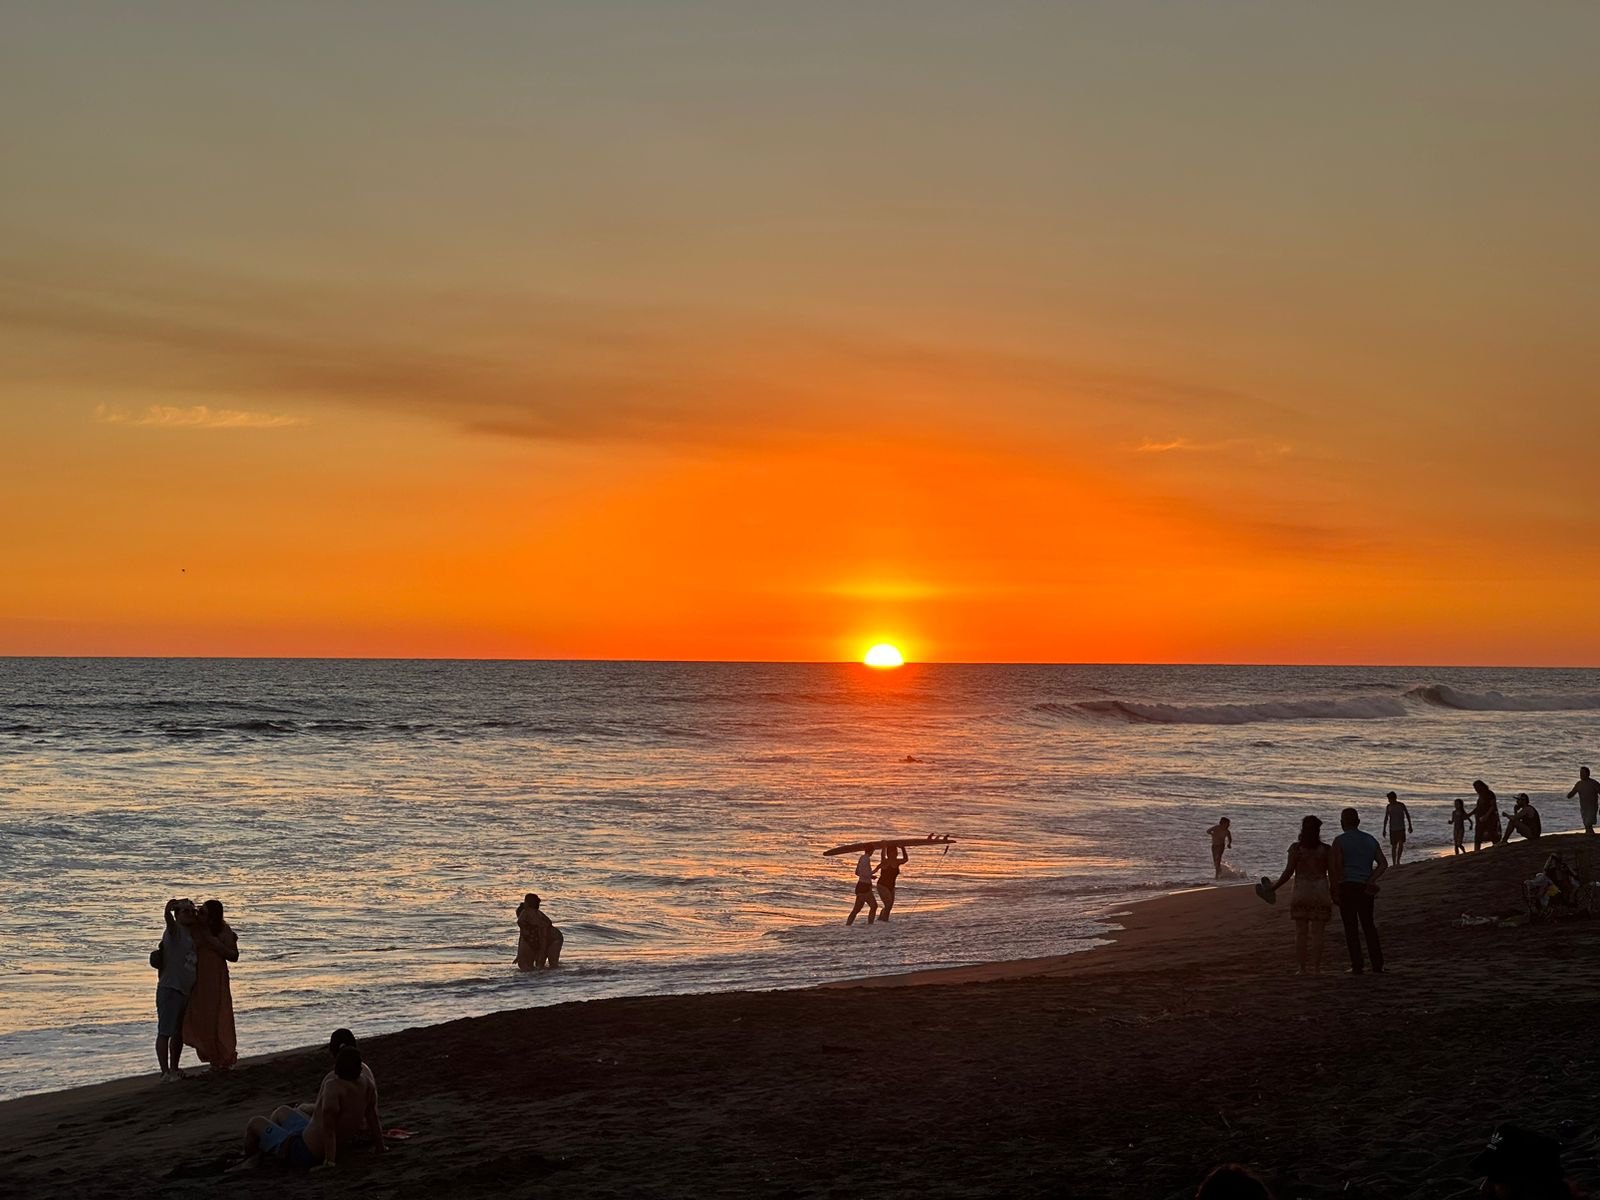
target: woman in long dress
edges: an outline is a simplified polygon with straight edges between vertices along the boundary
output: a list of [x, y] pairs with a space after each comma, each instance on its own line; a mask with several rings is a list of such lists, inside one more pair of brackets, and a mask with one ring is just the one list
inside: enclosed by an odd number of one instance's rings
[[193, 929], [197, 961], [196, 980], [184, 1015], [183, 1043], [195, 1049], [198, 1057], [216, 1070], [226, 1070], [238, 1060], [236, 1033], [228, 964], [239, 960], [238, 938], [224, 918], [224, 910], [221, 901], [210, 899], [202, 907], [202, 919]]
[[1331, 847], [1320, 839], [1321, 822], [1316, 816], [1303, 817], [1299, 838], [1289, 847], [1286, 868], [1271, 889], [1274, 894], [1291, 878], [1295, 880], [1291, 900], [1291, 916], [1296, 926], [1297, 975], [1306, 973], [1309, 959], [1311, 972], [1320, 974], [1321, 970], [1326, 926], [1332, 915], [1332, 897], [1330, 875]]

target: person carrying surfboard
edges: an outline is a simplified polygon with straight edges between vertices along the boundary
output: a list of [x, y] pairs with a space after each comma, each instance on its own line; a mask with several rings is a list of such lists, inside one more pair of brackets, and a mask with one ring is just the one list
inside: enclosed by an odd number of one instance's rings
[[874, 870], [871, 860], [871, 849], [861, 852], [855, 869], [856, 877], [855, 904], [846, 920], [846, 925], [853, 925], [863, 906], [868, 908], [868, 924], [874, 923], [877, 918], [878, 904], [874, 894], [873, 884]]
[[882, 849], [878, 873], [878, 895], [881, 905], [880, 920], [888, 921], [895, 901], [897, 878], [902, 866], [909, 861], [909, 853], [903, 845], [886, 844]]

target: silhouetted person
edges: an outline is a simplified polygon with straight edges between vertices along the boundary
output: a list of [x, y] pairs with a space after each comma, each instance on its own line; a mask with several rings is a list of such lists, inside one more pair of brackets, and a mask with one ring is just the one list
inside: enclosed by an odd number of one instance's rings
[[1460, 854], [1465, 853], [1464, 844], [1465, 825], [1473, 820], [1472, 816], [1466, 810], [1462, 799], [1456, 797], [1450, 821], [1453, 833], [1454, 854]]
[[159, 972], [156, 991], [157, 1033], [155, 1047], [163, 1081], [182, 1078], [180, 1063], [184, 1044], [182, 1035], [184, 1015], [196, 980], [198, 959], [194, 933], [200, 922], [200, 916], [192, 900], [185, 898], [169, 899], [164, 909], [164, 931], [159, 948], [150, 959]]
[[878, 874], [878, 895], [881, 905], [880, 920], [887, 921], [894, 905], [898, 875], [903, 865], [909, 861], [909, 854], [905, 847], [885, 846], [881, 852]]
[[852, 925], [863, 907], [869, 907], [868, 924], [874, 923], [877, 916], [877, 901], [874, 895], [873, 886], [874, 869], [871, 862], [871, 850], [860, 854], [856, 867], [855, 904], [846, 920], [846, 925]]
[[1594, 835], [1597, 814], [1600, 814], [1600, 783], [1591, 778], [1590, 768], [1584, 765], [1580, 770], [1580, 778], [1566, 796], [1570, 799], [1577, 796], [1579, 802], [1581, 818], [1587, 834]]
[[1274, 1200], [1273, 1194], [1261, 1178], [1248, 1168], [1240, 1164], [1224, 1164], [1215, 1168], [1208, 1174], [1195, 1193], [1195, 1200]]
[[1312, 973], [1321, 974], [1325, 931], [1332, 912], [1330, 881], [1331, 849], [1320, 837], [1321, 820], [1310, 814], [1304, 818], [1298, 840], [1289, 847], [1285, 871], [1270, 888], [1275, 894], [1292, 876], [1295, 881], [1291, 902], [1291, 916], [1296, 926], [1297, 975], [1306, 973], [1309, 958]]
[[1502, 1124], [1496, 1128], [1486, 1148], [1471, 1161], [1470, 1172], [1484, 1176], [1480, 1190], [1482, 1194], [1507, 1200], [1574, 1200], [1582, 1195], [1566, 1181], [1561, 1156], [1561, 1144], [1556, 1140], [1511, 1124]]
[[1477, 803], [1472, 813], [1475, 827], [1475, 850], [1480, 850], [1485, 839], [1492, 844], [1501, 841], [1501, 825], [1496, 794], [1481, 780], [1476, 780], [1472, 785], [1477, 796]]
[[1342, 833], [1333, 840], [1330, 872], [1337, 885], [1336, 898], [1345, 932], [1352, 973], [1363, 973], [1361, 935], [1365, 936], [1367, 953], [1374, 973], [1383, 973], [1383, 959], [1374, 917], [1374, 906], [1378, 880], [1387, 869], [1388, 865], [1377, 839], [1359, 829], [1359, 815], [1356, 809], [1347, 807], [1341, 811]]
[[1229, 817], [1222, 817], [1217, 824], [1206, 830], [1211, 839], [1211, 848], [1214, 865], [1214, 877], [1220, 879], [1223, 875], [1222, 859], [1225, 850], [1233, 846]]
[[529, 892], [516, 910], [519, 938], [516, 965], [524, 971], [558, 966], [564, 937], [559, 930], [542, 910], [540, 896]]
[[1542, 834], [1542, 819], [1526, 793], [1518, 793], [1514, 801], [1514, 809], [1508, 818], [1505, 839], [1508, 843], [1514, 833], [1521, 833], [1526, 840], [1537, 840]]
[[1385, 809], [1382, 833], [1386, 833], [1391, 846], [1394, 866], [1400, 865], [1407, 834], [1414, 830], [1407, 806], [1398, 800], [1397, 795], [1394, 791], [1389, 791], [1386, 797], [1388, 802]]

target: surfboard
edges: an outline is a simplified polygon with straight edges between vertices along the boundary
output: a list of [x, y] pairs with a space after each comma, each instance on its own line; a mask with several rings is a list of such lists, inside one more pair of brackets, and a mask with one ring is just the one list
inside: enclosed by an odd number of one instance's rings
[[948, 835], [937, 835], [929, 834], [921, 837], [877, 840], [852, 843], [832, 848], [823, 852], [824, 856], [836, 856], [841, 854], [871, 852], [890, 847], [947, 846], [956, 839]]

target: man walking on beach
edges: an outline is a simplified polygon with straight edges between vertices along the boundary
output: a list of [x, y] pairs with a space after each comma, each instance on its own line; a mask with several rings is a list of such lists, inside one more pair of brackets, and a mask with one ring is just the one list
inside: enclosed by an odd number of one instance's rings
[[1389, 867], [1377, 839], [1359, 829], [1359, 813], [1353, 808], [1344, 808], [1341, 813], [1342, 833], [1333, 840], [1330, 868], [1331, 878], [1337, 881], [1334, 901], [1339, 906], [1351, 962], [1350, 973], [1364, 973], [1361, 936], [1365, 934], [1367, 953], [1374, 973], [1384, 972], [1382, 953], [1374, 917], [1374, 906], [1378, 880]]
[[1388, 803], [1385, 810], [1384, 827], [1391, 845], [1391, 850], [1395, 867], [1400, 864], [1408, 832], [1414, 829], [1407, 806], [1398, 800], [1397, 795], [1393, 790], [1387, 793]]
[[1587, 834], [1594, 835], [1597, 816], [1600, 811], [1600, 783], [1591, 778], [1590, 768], [1584, 765], [1580, 770], [1580, 778], [1567, 795], [1570, 800], [1575, 796], [1579, 799], [1581, 817]]

